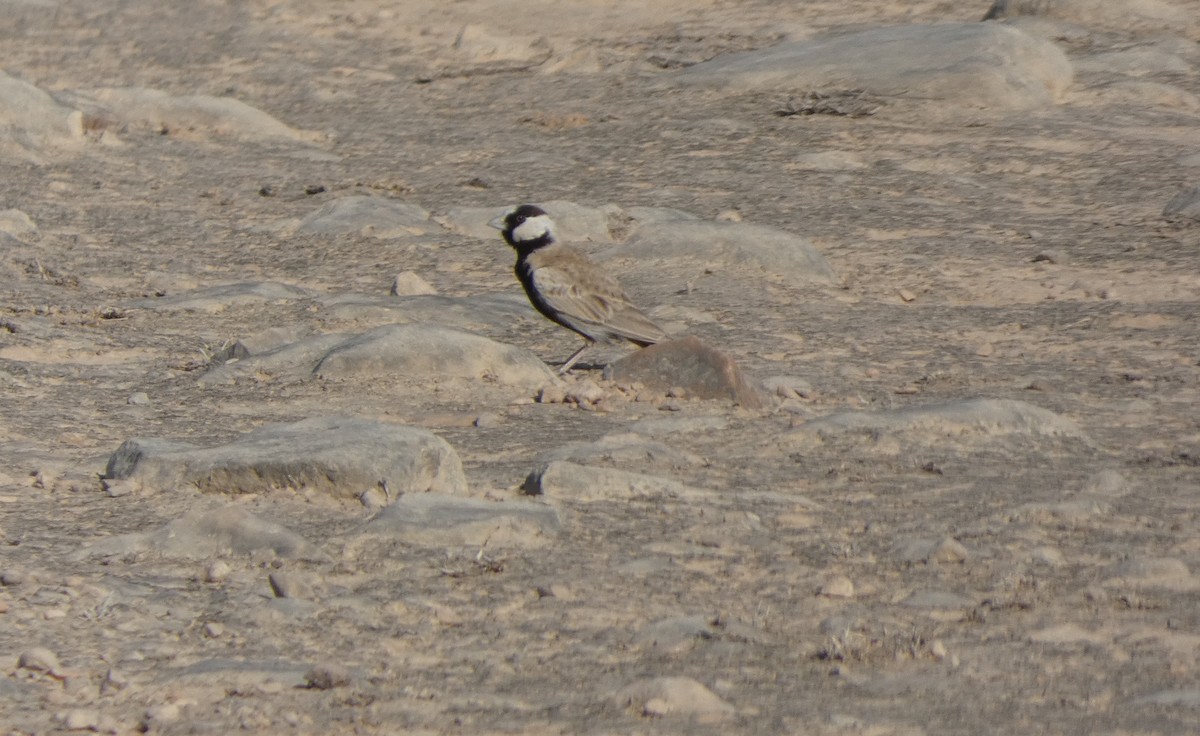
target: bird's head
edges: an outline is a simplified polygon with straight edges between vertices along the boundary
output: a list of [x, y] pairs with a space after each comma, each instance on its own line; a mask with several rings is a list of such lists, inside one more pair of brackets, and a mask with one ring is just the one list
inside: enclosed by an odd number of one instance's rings
[[529, 252], [549, 244], [555, 242], [554, 224], [545, 211], [535, 205], [525, 204], [514, 208], [489, 222], [489, 226], [499, 229], [507, 243], [519, 251]]

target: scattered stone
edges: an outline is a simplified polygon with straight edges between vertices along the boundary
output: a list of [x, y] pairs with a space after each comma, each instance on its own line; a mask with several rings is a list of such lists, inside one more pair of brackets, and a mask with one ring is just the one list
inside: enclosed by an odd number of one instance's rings
[[812, 171], [851, 171], [866, 168], [867, 164], [861, 155], [853, 152], [834, 150], [808, 153], [799, 155], [793, 161], [793, 168]]
[[0, 210], [0, 233], [5, 233], [19, 240], [27, 242], [36, 238], [38, 231], [37, 224], [25, 213], [18, 209]]
[[1190, 591], [1200, 588], [1200, 582], [1191, 573], [1187, 566], [1182, 560], [1171, 558], [1135, 557], [1117, 563], [1110, 567], [1103, 584], [1107, 587], [1127, 586], [1140, 589], [1145, 588], [1158, 588], [1177, 591]]
[[68, 711], [62, 721], [63, 727], [69, 731], [80, 731], [84, 730], [93, 731], [100, 731], [101, 715], [98, 710], [87, 708], [75, 708]]
[[1164, 208], [1163, 216], [1167, 218], [1176, 219], [1200, 220], [1200, 186], [1193, 186], [1177, 194]]
[[395, 276], [389, 293], [393, 296], [406, 296], [429, 295], [437, 294], [437, 290], [419, 275], [411, 271], [404, 271]]
[[559, 382], [544, 385], [539, 388], [536, 399], [538, 403], [549, 404], [556, 404], [565, 403], [567, 394], [565, 385]]
[[1081, 493], [1088, 495], [1111, 499], [1128, 495], [1132, 490], [1132, 484], [1116, 470], [1104, 470], [1088, 478], [1084, 484]]
[[108, 668], [100, 685], [99, 691], [102, 696], [114, 694], [127, 688], [130, 683], [126, 677], [110, 667]]
[[675, 480], [610, 468], [587, 466], [565, 461], [555, 460], [541, 466], [527, 477], [521, 490], [526, 495], [550, 497], [578, 502], [585, 502], [647, 498], [667, 498], [688, 496], [698, 493], [708, 495], [706, 491], [690, 487]]
[[497, 342], [469, 332], [434, 325], [412, 324], [380, 327], [349, 340], [331, 350], [316, 366], [313, 373], [325, 379], [342, 379], [354, 376], [386, 374], [422, 379], [462, 378], [518, 386], [539, 386], [554, 378], [552, 371], [533, 353], [522, 348]]
[[151, 402], [150, 398], [146, 392], [136, 392], [128, 397], [127, 402], [129, 405], [140, 406], [144, 406], [150, 404]]
[[1061, 528], [1077, 528], [1084, 527], [1096, 519], [1111, 513], [1112, 508], [1110, 504], [1102, 500], [1086, 496], [1062, 502], [1025, 504], [1008, 514], [1008, 520]]
[[360, 503], [368, 510], [374, 512], [384, 508], [391, 500], [389, 494], [383, 489], [377, 486], [365, 490], [359, 497]]
[[29, 578], [28, 574], [24, 571], [10, 568], [0, 572], [0, 585], [7, 587], [17, 586], [22, 584], [28, 582]]
[[550, 48], [546, 39], [541, 36], [514, 37], [498, 35], [492, 25], [467, 24], [462, 26], [454, 40], [452, 46], [455, 52], [466, 60], [477, 63], [492, 62], [525, 62], [545, 60], [549, 55]]
[[970, 554], [965, 546], [953, 538], [946, 538], [936, 544], [929, 554], [928, 558], [930, 562], [945, 563], [963, 563], [969, 558]]
[[229, 384], [246, 377], [268, 377], [274, 380], [297, 381], [311, 379], [314, 367], [332, 349], [352, 339], [353, 335], [345, 333], [330, 333], [301, 339], [268, 350], [260, 354], [253, 354], [234, 362], [214, 365], [198, 379], [201, 384]]
[[211, 583], [221, 583], [228, 579], [229, 575], [233, 572], [229, 564], [222, 560], [217, 560], [210, 563], [206, 568], [203, 577], [204, 582]]
[[[749, 267], [793, 283], [815, 283], [834, 285], [838, 280], [830, 264], [807, 238], [768, 226], [743, 223], [675, 219], [663, 221], [653, 220], [637, 225], [626, 244], [608, 249], [601, 255], [605, 258], [621, 258], [637, 262], [639, 271], [655, 273], [658, 266], [676, 268], [682, 264], [710, 269], [717, 265], [727, 270], [743, 270]], [[632, 283], [637, 280], [635, 273], [624, 281]], [[650, 285], [662, 288], [660, 283]]]
[[[724, 89], [755, 90], [852, 88], [865, 90], [875, 94], [969, 106], [1028, 108], [1057, 102], [1072, 80], [1071, 63], [1053, 43], [998, 24], [945, 23], [929, 25], [896, 26], [783, 43], [766, 49], [723, 55], [684, 69], [676, 78], [679, 83]], [[862, 54], [864, 48], [872, 48], [872, 54]]]
[[300, 576], [275, 570], [268, 575], [268, 582], [275, 597], [280, 598], [310, 600], [314, 598], [314, 592], [311, 585]]
[[140, 730], [146, 733], [154, 733], [160, 731], [165, 726], [178, 720], [182, 714], [182, 710], [177, 703], [162, 703], [147, 708], [139, 725]]
[[174, 310], [188, 310], [216, 314], [231, 308], [262, 304], [278, 304], [311, 297], [312, 293], [305, 289], [277, 282], [241, 282], [204, 288], [183, 294], [135, 300], [124, 305], [128, 308]]
[[566, 386], [564, 402], [573, 403], [582, 407], [595, 405], [601, 402], [606, 396], [605, 390], [589, 379], [581, 379]]
[[806, 379], [796, 376], [770, 376], [762, 381], [763, 387], [777, 396], [786, 399], [798, 399], [807, 398], [813, 395], [814, 391], [811, 385]]
[[341, 665], [330, 663], [316, 665], [304, 675], [307, 686], [313, 689], [326, 690], [348, 686], [352, 681], [352, 677], [349, 671]]
[[105, 479], [130, 479], [144, 492], [159, 492], [187, 486], [208, 493], [262, 493], [289, 489], [321, 492], [343, 498], [357, 498], [365, 488], [384, 483], [394, 492], [426, 492], [466, 493], [466, 481], [458, 455], [444, 440], [423, 429], [342, 417], [317, 417], [290, 424], [267, 424], [225, 445], [206, 447], [159, 439], [129, 439], [110, 458], [104, 475]]
[[652, 717], [681, 716], [705, 719], [721, 719], [734, 715], [735, 709], [702, 684], [689, 677], [656, 677], [636, 681], [614, 694], [611, 698], [617, 707], [632, 710], [640, 715]]
[[494, 412], [483, 412], [476, 417], [473, 422], [473, 426], [486, 429], [499, 427], [504, 423], [502, 416]]
[[895, 553], [898, 560], [909, 562], [961, 563], [969, 559], [969, 551], [960, 543], [951, 537], [936, 541], [925, 539], [914, 539], [900, 542], [896, 547]]
[[691, 336], [660, 343], [637, 351], [607, 366], [603, 374], [605, 379], [625, 383], [639, 382], [650, 388], [664, 393], [675, 387], [682, 387], [690, 397], [700, 399], [726, 399], [752, 410], [762, 409], [764, 403], [759, 391], [747, 380], [731, 357], [703, 343], [698, 337]]
[[322, 235], [359, 235], [367, 237], [388, 238], [422, 235], [437, 226], [429, 220], [429, 213], [417, 205], [379, 197], [365, 196], [350, 196], [333, 200], [320, 207], [299, 221], [294, 231], [299, 234]]
[[544, 504], [512, 501], [498, 502], [428, 493], [424, 494], [406, 494], [383, 510], [360, 531], [363, 538], [386, 536], [408, 544], [448, 547], [539, 547], [561, 531], [561, 522], [557, 510]]
[[[312, 544], [294, 532], [276, 523], [264, 520], [238, 507], [227, 506], [216, 509], [192, 511], [156, 530], [105, 538], [85, 546], [79, 557], [102, 557], [149, 552], [170, 558], [201, 559], [226, 555], [246, 555], [265, 550], [278, 557], [313, 560], [325, 559], [325, 555]], [[209, 570], [219, 576], [225, 572], [210, 565]]]
[[946, 591], [929, 590], [914, 592], [902, 601], [902, 605], [912, 608], [947, 609], [968, 609], [974, 605], [974, 601], [963, 596]]
[[694, 647], [698, 641], [719, 638], [724, 633], [722, 630], [723, 622], [711, 616], [683, 616], [656, 621], [645, 626], [639, 631], [634, 639], [634, 644], [657, 652], [677, 654], [682, 653]]
[[512, 293], [455, 297], [432, 294], [399, 297], [348, 293], [322, 297], [321, 302], [326, 314], [335, 319], [354, 322], [361, 325], [376, 326], [422, 322], [473, 331], [510, 328], [521, 320], [538, 317], [523, 295]]
[[1047, 249], [1039, 252], [1032, 260], [1034, 262], [1044, 262], [1057, 265], [1061, 265], [1066, 263], [1068, 259], [1065, 253], [1062, 249]]
[[61, 103], [42, 89], [0, 71], [0, 132], [0, 155], [13, 156], [36, 163], [44, 162], [46, 156], [59, 152], [72, 152], [79, 149], [84, 139], [83, 116], [81, 112]]
[[1056, 548], [1048, 546], [1039, 546], [1030, 551], [1030, 559], [1034, 562], [1053, 567], [1060, 567], [1066, 564], [1066, 559], [1062, 552]]
[[233, 98], [204, 95], [173, 96], [158, 90], [136, 87], [99, 89], [92, 92], [91, 99], [117, 121], [126, 125], [149, 128], [165, 134], [186, 137], [207, 137], [214, 135], [261, 141], [279, 140], [308, 143], [316, 142], [324, 137], [316, 133], [294, 129], [262, 111]]
[[835, 575], [828, 578], [818, 591], [818, 595], [829, 598], [849, 599], [855, 597], [855, 588], [852, 581], [848, 578], [842, 575]]
[[41, 647], [36, 647], [23, 651], [18, 658], [18, 668], [49, 675], [58, 678], [63, 676], [61, 667], [57, 655], [49, 649]]
[[569, 442], [538, 455], [539, 462], [562, 460], [584, 464], [590, 461], [599, 464], [607, 463], [616, 465], [623, 469], [654, 467], [668, 472], [705, 465], [705, 458], [696, 454], [682, 451], [658, 441], [649, 439], [644, 434], [632, 432], [621, 432], [606, 435], [592, 442]]
[[922, 433], [943, 436], [989, 436], [1022, 435], [1072, 438], [1086, 440], [1086, 436], [1076, 423], [1052, 412], [1021, 401], [1002, 399], [969, 399], [938, 404], [872, 412], [843, 412], [810, 421], [801, 426], [794, 435], [867, 431], [913, 434]]
[[225, 633], [225, 629], [223, 625], [217, 622], [207, 622], [203, 628], [204, 633], [206, 637], [214, 639], [222, 637]]

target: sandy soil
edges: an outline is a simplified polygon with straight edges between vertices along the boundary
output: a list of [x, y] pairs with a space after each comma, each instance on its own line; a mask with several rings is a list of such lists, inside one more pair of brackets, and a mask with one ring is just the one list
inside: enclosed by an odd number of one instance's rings
[[[1180, 160], [1200, 150], [1197, 110], [1088, 94], [1104, 75], [1082, 75], [1062, 105], [1011, 113], [889, 99], [874, 116], [776, 116], [788, 93], [645, 92], [649, 83], [689, 63], [815, 33], [900, 23], [979, 20], [987, 8], [968, 3], [776, 2], [202, 2], [159, 6], [98, 0], [90, 3], [3, 3], [3, 68], [54, 92], [130, 86], [235, 97], [305, 132], [312, 144], [123, 125], [93, 132], [83, 153], [5, 166], [0, 201], [37, 222], [36, 242], [8, 248], [0, 328], [0, 606], [4, 732], [379, 733], [1193, 733], [1200, 709], [1200, 418], [1200, 226], [1163, 221], [1162, 206], [1200, 173]], [[229, 282], [278, 281], [326, 293], [386, 294], [397, 272], [413, 270], [447, 296], [518, 293], [506, 245], [448, 232], [406, 239], [288, 235], [281, 225], [355, 192], [395, 198], [433, 211], [552, 200], [677, 208], [707, 219], [725, 213], [811, 237], [844, 282], [827, 288], [749, 273], [651, 272], [621, 264], [634, 298], [734, 356], [752, 377], [799, 376], [812, 388], [753, 413], [718, 401], [627, 401], [615, 387], [599, 411], [531, 402], [529, 392], [404, 380], [202, 383], [198, 379], [221, 346], [278, 325], [320, 332], [362, 327], [323, 317], [310, 301], [249, 304], [215, 312], [136, 309], [137, 299]], [[263, 424], [336, 413], [432, 428], [462, 456], [473, 496], [510, 499], [545, 452], [672, 419], [661, 439], [684, 458], [588, 461], [672, 478], [707, 493], [554, 502], [566, 531], [538, 546], [463, 548], [353, 541], [369, 511], [356, 503], [281, 492], [231, 500], [316, 542], [328, 557], [314, 562], [230, 556], [215, 576], [210, 563], [149, 554], [100, 559], [75, 555], [86, 540], [155, 528], [215, 499], [188, 492], [110, 497], [97, 480], [110, 453], [131, 436], [222, 443]], [[1022, 400], [1074, 423], [1079, 433], [805, 432], [806, 422], [843, 411], [895, 409], [977, 398]], [[693, 717], [614, 695], [639, 679], [687, 676], [730, 706]], [[528, 319], [488, 334], [560, 361], [579, 343], [551, 324]], [[1167, 31], [1105, 27], [1062, 45], [1073, 59], [1168, 35]], [[795, 163], [800, 154], [833, 150], [857, 155], [866, 167], [822, 172]], [[1200, 95], [1198, 68], [1139, 76]], [[303, 593], [284, 606], [271, 594], [270, 573], [289, 575]], [[51, 650], [59, 666], [17, 665], [33, 646]], [[340, 675], [303, 686], [318, 665]]]

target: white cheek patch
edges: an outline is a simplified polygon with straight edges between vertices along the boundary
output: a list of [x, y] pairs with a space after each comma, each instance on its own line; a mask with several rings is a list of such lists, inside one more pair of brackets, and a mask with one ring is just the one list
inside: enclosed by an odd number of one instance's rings
[[544, 215], [540, 215], [526, 219], [523, 223], [513, 230], [513, 239], [518, 242], [529, 242], [537, 240], [548, 235], [552, 235], [552, 224], [550, 219]]

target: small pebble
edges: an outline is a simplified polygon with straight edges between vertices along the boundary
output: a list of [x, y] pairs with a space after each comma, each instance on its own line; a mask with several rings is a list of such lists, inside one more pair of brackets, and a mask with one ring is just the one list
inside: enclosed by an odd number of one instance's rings
[[0, 573], [0, 584], [7, 587], [19, 585], [27, 582], [27, 576], [23, 571], [9, 569]]
[[537, 394], [537, 402], [545, 404], [563, 403], [566, 399], [566, 391], [564, 387], [554, 384], [542, 387]]
[[905, 302], [911, 302], [916, 299], [916, 295], [911, 291], [907, 289], [902, 288], [897, 290], [898, 296]]
[[224, 626], [217, 622], [209, 622], [205, 624], [204, 629], [205, 636], [209, 638], [220, 638], [224, 633]]
[[349, 685], [352, 680], [350, 673], [342, 666], [335, 664], [321, 664], [315, 666], [305, 674], [305, 680], [309, 687], [320, 690], [332, 689]]
[[211, 583], [217, 583], [225, 581], [232, 572], [231, 567], [224, 560], [217, 560], [210, 563], [206, 568], [203, 578], [204, 582]]
[[18, 660], [18, 668], [38, 672], [43, 672], [56, 677], [61, 668], [56, 654], [46, 648], [36, 647], [25, 651], [20, 654]]
[[111, 694], [125, 689], [129, 684], [126, 678], [111, 668], [109, 668], [100, 684], [100, 695], [106, 695]]
[[269, 574], [268, 580], [275, 597], [294, 599], [309, 599], [313, 598], [311, 587], [301, 580], [298, 576], [277, 571]]
[[603, 389], [593, 381], [585, 379], [569, 387], [566, 393], [566, 400], [579, 405], [585, 405], [595, 404], [604, 399], [605, 393]]
[[818, 593], [821, 596], [829, 598], [853, 598], [855, 593], [853, 583], [849, 578], [840, 575], [836, 575], [829, 578], [821, 587]]
[[64, 729], [73, 731], [90, 730], [94, 731], [98, 729], [101, 719], [98, 710], [79, 708], [68, 711], [62, 721]]
[[167, 703], [148, 707], [144, 714], [141, 726], [143, 732], [149, 732], [155, 730], [157, 726], [168, 724], [178, 720], [181, 714], [180, 706], [174, 703]]
[[963, 563], [969, 558], [969, 552], [966, 547], [956, 540], [952, 538], [946, 538], [935, 546], [929, 554], [929, 560], [933, 562], [944, 563]]
[[437, 290], [419, 275], [411, 271], [404, 271], [395, 276], [390, 293], [394, 296], [405, 296], [428, 295], [436, 294]]
[[374, 512], [383, 508], [389, 504], [388, 494], [381, 488], [377, 487], [373, 487], [360, 494], [359, 500], [362, 505], [370, 511]]
[[136, 392], [128, 397], [127, 403], [131, 405], [140, 406], [151, 404], [150, 398], [146, 392]]
[[496, 413], [490, 412], [484, 412], [477, 416], [474, 422], [474, 426], [478, 428], [492, 428], [500, 426], [503, 422], [502, 417]]

